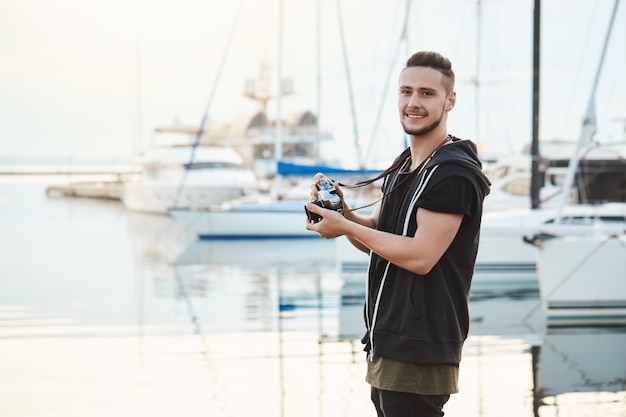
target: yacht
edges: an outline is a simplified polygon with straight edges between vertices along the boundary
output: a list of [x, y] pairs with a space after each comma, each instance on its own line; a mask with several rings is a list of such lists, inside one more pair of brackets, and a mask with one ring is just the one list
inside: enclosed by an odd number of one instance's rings
[[137, 163], [141, 172], [139, 179], [124, 183], [122, 202], [129, 210], [153, 213], [168, 214], [168, 210], [179, 206], [190, 207], [206, 207], [217, 206], [228, 200], [239, 198], [257, 190], [257, 180], [252, 170], [245, 168], [241, 156], [233, 149], [226, 146], [194, 146], [190, 144], [157, 147], [147, 152]]

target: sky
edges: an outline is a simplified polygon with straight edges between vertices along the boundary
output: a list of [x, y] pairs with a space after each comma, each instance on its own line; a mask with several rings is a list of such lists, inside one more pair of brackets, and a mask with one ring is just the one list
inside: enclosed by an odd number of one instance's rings
[[[404, 146], [404, 136], [399, 124], [396, 100], [398, 75], [407, 57], [417, 50], [434, 49], [451, 58], [456, 75], [457, 103], [448, 120], [449, 133], [476, 141], [484, 155], [501, 155], [517, 152], [530, 143], [532, 132], [532, 54], [533, 0], [386, 0], [233, 0], [0, 0], [0, 163], [27, 158], [56, 159], [69, 162], [92, 158], [107, 162], [128, 161], [152, 143], [154, 129], [176, 123], [198, 127], [206, 112], [210, 123], [249, 119], [258, 109], [258, 104], [243, 96], [245, 80], [258, 78], [260, 65], [265, 59], [270, 64], [270, 90], [278, 93], [278, 77], [292, 81], [295, 93], [280, 100], [280, 112], [283, 116], [309, 110], [319, 115], [321, 128], [337, 139], [325, 147], [326, 154], [357, 164], [356, 137], [360, 137], [362, 164], [384, 167]], [[540, 139], [577, 139], [590, 95], [613, 6], [613, 0], [548, 0], [542, 4]], [[626, 77], [622, 76], [626, 55], [620, 49], [626, 40], [626, 5], [619, 5], [596, 95], [598, 134], [611, 140], [623, 140], [626, 114]], [[268, 109], [270, 116], [278, 114], [278, 100], [271, 100]], [[405, 36], [401, 37], [405, 19], [408, 24]]]

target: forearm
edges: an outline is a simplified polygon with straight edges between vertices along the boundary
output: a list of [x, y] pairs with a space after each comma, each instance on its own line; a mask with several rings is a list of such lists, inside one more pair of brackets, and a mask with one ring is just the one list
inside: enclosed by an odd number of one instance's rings
[[398, 235], [369, 228], [359, 224], [352, 224], [347, 226], [346, 234], [345, 235], [354, 246], [366, 253], [373, 252], [392, 263], [402, 268], [421, 274], [427, 273], [431, 267], [427, 253], [422, 253], [414, 249], [415, 243], [415, 238]]
[[368, 255], [370, 254], [370, 249], [359, 241], [355, 239], [348, 236], [346, 236], [346, 237], [351, 244], [358, 250]]
[[[372, 229], [376, 228], [376, 223], [375, 219], [370, 216], [365, 216], [357, 214], [356, 211], [352, 211], [347, 204], [344, 204], [345, 209], [344, 212], [344, 217], [352, 222]], [[368, 247], [358, 240], [347, 235], [345, 236], [355, 248], [367, 254], [370, 254], [370, 248]]]
[[413, 237], [399, 235], [365, 227], [352, 222], [346, 222], [344, 233], [349, 238], [357, 241], [393, 264], [421, 275], [427, 274], [441, 258], [454, 239], [463, 219], [463, 215], [433, 212], [423, 209], [419, 209], [417, 215], [418, 229]]
[[377, 222], [379, 214], [380, 207], [380, 202], [377, 202], [373, 207], [372, 212], [364, 216], [361, 211], [356, 211], [367, 207], [369, 206], [360, 206], [355, 209], [350, 206], [345, 200], [342, 200], [344, 208], [343, 213], [344, 217], [349, 220], [353, 222], [364, 226], [370, 228], [375, 229], [377, 226]]
[[366, 216], [358, 214], [354, 211], [349, 210], [351, 209], [346, 209], [343, 214], [345, 218], [353, 222], [366, 227], [374, 229], [376, 226], [376, 221], [370, 216]]

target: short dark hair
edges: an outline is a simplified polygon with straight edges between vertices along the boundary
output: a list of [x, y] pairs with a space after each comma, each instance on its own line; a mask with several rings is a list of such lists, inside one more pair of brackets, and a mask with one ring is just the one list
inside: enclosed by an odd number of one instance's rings
[[414, 54], [407, 60], [405, 68], [414, 67], [430, 67], [440, 72], [443, 77], [443, 83], [447, 94], [449, 94], [454, 90], [455, 76], [452, 66], [451, 61], [446, 57], [437, 52], [431, 51], [419, 51]]

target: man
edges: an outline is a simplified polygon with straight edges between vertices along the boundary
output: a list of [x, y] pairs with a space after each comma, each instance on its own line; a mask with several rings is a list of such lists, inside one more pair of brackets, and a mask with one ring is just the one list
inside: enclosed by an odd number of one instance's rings
[[[450, 61], [437, 52], [423, 51], [412, 55], [399, 76], [398, 105], [401, 123], [411, 144], [384, 173], [383, 196], [369, 217], [357, 214], [343, 200], [343, 214], [308, 202], [306, 209], [323, 217], [319, 222], [307, 222], [307, 228], [325, 238], [346, 236], [354, 246], [370, 254], [364, 317], [367, 331], [363, 339], [367, 356], [367, 381], [371, 386], [371, 397], [379, 417], [443, 416], [443, 407], [452, 393], [458, 392], [458, 376], [462, 347], [469, 330], [468, 298], [478, 246], [483, 200], [489, 192], [490, 183], [483, 173], [474, 142], [459, 139], [448, 134], [446, 124], [449, 111], [455, 106], [454, 75]], [[316, 185], [323, 174], [316, 174], [312, 188], [312, 199], [319, 199]], [[334, 183], [338, 195], [344, 200], [340, 184]]]

